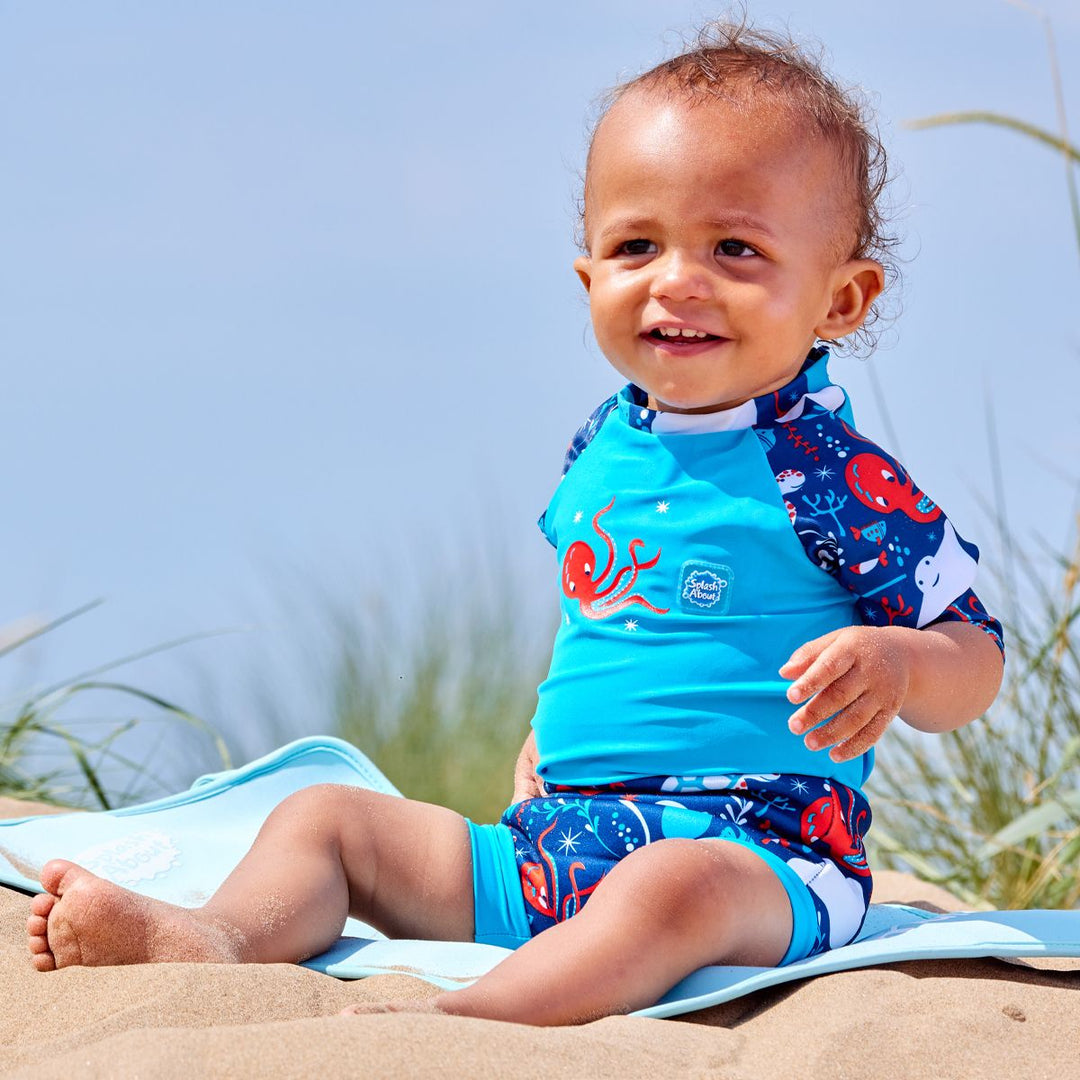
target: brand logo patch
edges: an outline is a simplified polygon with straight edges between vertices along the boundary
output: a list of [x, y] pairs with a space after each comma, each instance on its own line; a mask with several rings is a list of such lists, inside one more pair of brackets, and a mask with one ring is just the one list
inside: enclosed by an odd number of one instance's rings
[[131, 886], [141, 882], [151, 880], [168, 871], [177, 863], [180, 853], [173, 841], [167, 834], [156, 830], [147, 830], [116, 839], [103, 842], [83, 850], [74, 857], [76, 861], [98, 875], [125, 886]]
[[681, 610], [694, 614], [707, 614], [720, 615], [726, 613], [729, 607], [734, 577], [734, 571], [726, 565], [697, 562], [688, 562], [682, 567], [679, 593]]

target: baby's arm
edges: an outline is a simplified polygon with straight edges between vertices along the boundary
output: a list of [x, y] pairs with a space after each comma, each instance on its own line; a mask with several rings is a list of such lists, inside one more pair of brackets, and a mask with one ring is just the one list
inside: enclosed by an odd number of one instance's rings
[[793, 734], [806, 734], [806, 744], [811, 751], [831, 746], [830, 757], [835, 761], [849, 760], [865, 752], [878, 741], [893, 717], [899, 714], [910, 726], [929, 733], [958, 729], [983, 713], [993, 700], [1001, 683], [1003, 665], [1001, 653], [993, 638], [974, 624], [956, 621], [936, 623], [925, 628], [852, 626], [835, 631], [799, 647], [779, 670], [782, 677], [795, 680], [787, 692], [790, 702], [801, 705], [788, 722]]

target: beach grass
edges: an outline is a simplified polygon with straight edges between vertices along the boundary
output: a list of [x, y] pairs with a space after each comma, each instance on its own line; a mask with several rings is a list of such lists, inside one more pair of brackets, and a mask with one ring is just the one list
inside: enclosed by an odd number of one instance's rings
[[408, 797], [450, 807], [478, 822], [496, 821], [513, 795], [513, 765], [528, 733], [538, 685], [547, 669], [552, 619], [541, 618], [544, 629], [531, 634], [508, 594], [499, 595], [445, 582], [476, 583], [478, 574], [440, 574], [442, 601], [419, 618], [396, 618], [389, 602], [377, 601], [336, 614], [333, 709], [335, 733], [363, 749]]
[[878, 767], [872, 780], [876, 820], [871, 835], [877, 864], [912, 871], [977, 906], [1008, 908], [1072, 908], [1080, 904], [1080, 649], [1077, 632], [1080, 615], [1080, 537], [1069, 555], [1056, 558], [1056, 572], [1051, 578], [1025, 558], [1019, 568], [1027, 601], [1010, 612], [1007, 619], [1008, 671], [1002, 692], [986, 717], [956, 732], [922, 738], [896, 724], [882, 743]]
[[[15, 689], [0, 704], [0, 796], [76, 808], [110, 809], [166, 792], [170, 783], [158, 776], [153, 765], [178, 724], [196, 729], [212, 744], [226, 768], [230, 760], [223, 741], [199, 717], [163, 697], [110, 677], [116, 670], [146, 656], [177, 647], [191, 638], [165, 643], [80, 672], [45, 685]], [[0, 661], [99, 606], [94, 602], [52, 620], [24, 620], [0, 634]], [[142, 728], [139, 759], [130, 756], [126, 747], [133, 743], [127, 737], [137, 728]]]
[[[882, 763], [874, 776], [876, 818], [871, 840], [878, 864], [911, 870], [977, 906], [1073, 908], [1080, 904], [1080, 648], [1076, 626], [1080, 613], [1080, 519], [1071, 540], [1061, 551], [1045, 550], [1039, 560], [1024, 553], [1037, 549], [1027, 537], [1015, 536], [1007, 523], [991, 412], [987, 416], [997, 495], [1000, 566], [996, 590], [1002, 601], [1009, 658], [1003, 690], [985, 719], [947, 735], [921, 738], [895, 724], [882, 744]], [[1080, 198], [1077, 180], [1080, 150], [1069, 141], [1061, 76], [1050, 21], [1042, 14], [1060, 129], [1053, 133], [1014, 116], [984, 111], [948, 113], [909, 123], [915, 129], [978, 123], [1008, 130], [1058, 154], [1063, 162], [1076, 246], [1080, 254]]]

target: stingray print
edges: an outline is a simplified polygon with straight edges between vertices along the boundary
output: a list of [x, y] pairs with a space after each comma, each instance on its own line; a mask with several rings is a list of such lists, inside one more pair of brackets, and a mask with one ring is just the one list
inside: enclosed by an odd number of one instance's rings
[[[593, 529], [606, 545], [607, 559], [603, 569], [597, 574], [597, 558], [592, 548], [582, 540], [571, 544], [564, 558], [562, 572], [564, 595], [578, 602], [582, 614], [591, 619], [603, 619], [632, 605], [640, 605], [658, 614], [665, 614], [670, 609], [657, 607], [638, 594], [628, 595], [634, 586], [639, 571], [648, 569], [656, 565], [660, 557], [660, 548], [651, 560], [638, 562], [637, 552], [645, 543], [639, 538], [632, 539], [628, 546], [630, 565], [621, 567], [607, 583], [615, 561], [615, 542], [600, 524], [601, 517], [612, 509], [615, 503], [614, 497], [606, 507], [597, 512], [592, 521]], [[622, 581], [629, 574], [628, 580]]]

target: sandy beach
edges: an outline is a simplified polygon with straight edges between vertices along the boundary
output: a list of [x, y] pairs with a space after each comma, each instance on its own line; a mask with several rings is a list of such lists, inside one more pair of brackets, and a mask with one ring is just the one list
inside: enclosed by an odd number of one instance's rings
[[[0, 957], [4, 990], [0, 1024], [0, 1073], [14, 1078], [129, 1077], [307, 1077], [325, 1074], [376, 1077], [515, 1077], [724, 1078], [758, 1080], [763, 1077], [874, 1078], [1064, 1078], [1080, 1075], [1080, 960], [1040, 960], [1009, 963], [995, 959], [921, 962], [844, 972], [768, 990], [673, 1021], [614, 1017], [577, 1028], [555, 1030], [430, 1015], [336, 1016], [350, 1002], [433, 996], [435, 988], [406, 976], [382, 976], [349, 983], [293, 966], [240, 967], [182, 964], [34, 972], [24, 946], [27, 895], [0, 887]], [[963, 906], [942, 890], [901, 874], [882, 872], [875, 878], [875, 898], [960, 911]], [[0, 816], [23, 816], [28, 805], [0, 799]]]

